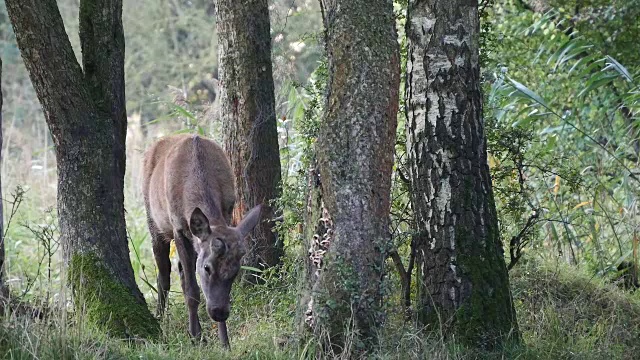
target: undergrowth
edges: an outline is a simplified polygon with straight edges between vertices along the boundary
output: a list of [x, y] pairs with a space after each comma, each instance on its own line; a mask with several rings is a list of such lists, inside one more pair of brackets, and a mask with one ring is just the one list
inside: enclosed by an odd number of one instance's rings
[[[405, 322], [400, 311], [391, 315], [382, 331], [380, 345], [368, 355], [374, 359], [633, 359], [640, 350], [640, 296], [625, 291], [599, 278], [591, 277], [577, 268], [562, 264], [528, 262], [512, 271], [512, 289], [524, 344], [510, 347], [494, 352], [482, 352], [460, 346], [454, 339], [442, 340], [436, 332], [427, 332]], [[216, 337], [215, 324], [208, 319], [205, 310], [200, 309], [206, 343], [193, 343], [187, 332], [187, 315], [181, 293], [172, 292], [167, 315], [162, 321], [163, 335], [158, 341], [122, 340], [107, 337], [84, 325], [83, 317], [66, 311], [54, 311], [39, 321], [29, 316], [4, 313], [0, 327], [0, 359], [278, 359], [305, 359], [328, 358], [312, 343], [297, 343], [294, 336], [295, 287], [287, 276], [274, 274], [263, 285], [235, 287], [232, 315], [228, 321], [232, 348], [230, 352], [223, 351]]]

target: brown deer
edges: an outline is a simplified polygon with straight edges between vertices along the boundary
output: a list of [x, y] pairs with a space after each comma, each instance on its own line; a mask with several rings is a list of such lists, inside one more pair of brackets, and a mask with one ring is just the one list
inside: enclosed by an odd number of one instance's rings
[[171, 263], [169, 258], [170, 240], [174, 239], [179, 258], [178, 268], [183, 292], [189, 315], [189, 333], [196, 338], [201, 337], [201, 327], [197, 312], [200, 301], [200, 292], [195, 274], [199, 275], [205, 297], [207, 313], [212, 320], [219, 322], [219, 337], [225, 347], [229, 347], [226, 322], [230, 312], [230, 293], [232, 284], [239, 271], [241, 260], [247, 249], [243, 239], [259, 222], [261, 209], [259, 205], [250, 210], [236, 227], [230, 227], [235, 200], [234, 181], [229, 162], [220, 146], [213, 141], [196, 135], [171, 135], [158, 140], [146, 151], [144, 159], [143, 190], [149, 229], [152, 237], [153, 251], [158, 268], [157, 286], [158, 290], [157, 315], [163, 316], [170, 284]]

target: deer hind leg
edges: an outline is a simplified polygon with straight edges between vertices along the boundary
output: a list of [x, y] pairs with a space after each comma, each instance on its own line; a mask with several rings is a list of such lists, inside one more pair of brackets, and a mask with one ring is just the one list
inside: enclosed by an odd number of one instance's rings
[[163, 317], [166, 307], [166, 303], [170, 287], [170, 274], [171, 270], [170, 253], [170, 238], [163, 234], [158, 233], [152, 238], [153, 246], [153, 251], [158, 270], [157, 280], [158, 300], [156, 313], [158, 317]]
[[185, 237], [181, 230], [174, 231], [174, 239], [180, 260], [180, 266], [181, 268], [180, 275], [183, 292], [189, 315], [189, 331], [191, 336], [198, 338], [201, 336], [201, 327], [197, 311], [200, 303], [200, 290], [196, 278], [196, 263], [197, 255], [191, 241]]
[[159, 318], [163, 316], [166, 305], [166, 301], [170, 286], [170, 277], [171, 265], [169, 256], [170, 248], [170, 237], [160, 232], [150, 215], [148, 203], [145, 201], [145, 205], [147, 212], [147, 222], [152, 241], [152, 247], [154, 256], [158, 270], [157, 281], [158, 300], [156, 314]]

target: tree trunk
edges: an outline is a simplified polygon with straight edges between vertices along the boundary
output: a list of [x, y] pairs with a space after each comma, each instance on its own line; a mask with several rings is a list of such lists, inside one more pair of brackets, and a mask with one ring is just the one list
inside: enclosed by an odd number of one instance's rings
[[283, 252], [283, 244], [272, 230], [274, 210], [270, 202], [280, 196], [281, 170], [275, 110], [275, 100], [271, 58], [270, 20], [267, 0], [218, 0], [216, 5], [217, 17], [220, 100], [220, 118], [223, 124], [224, 146], [234, 172], [236, 184], [236, 205], [234, 211], [234, 222], [239, 221], [247, 210], [260, 203], [265, 204], [262, 216], [263, 221], [256, 227], [250, 236], [250, 248], [245, 257], [245, 264], [255, 267], [270, 267], [279, 263]]
[[[0, 176], [0, 304], [8, 294], [8, 290], [5, 281], [6, 272], [5, 257], [4, 232], [4, 225], [2, 193], [2, 189], [1, 174]], [[1, 86], [0, 89], [0, 164], [2, 160], [3, 136], [2, 128], [3, 122], [2, 112], [3, 102], [3, 96]], [[0, 85], [2, 82], [2, 61], [0, 58]]]
[[484, 346], [498, 344], [508, 337], [518, 338], [516, 317], [512, 301], [499, 231], [487, 158], [482, 116], [479, 67], [479, 28], [478, 5], [476, 1], [411, 0], [408, 7], [407, 33], [409, 54], [407, 70], [407, 150], [411, 167], [412, 201], [419, 233], [416, 240], [419, 270], [418, 303], [419, 320], [438, 329], [444, 328], [445, 333], [455, 333], [457, 339]]
[[351, 344], [358, 348], [340, 351], [366, 350], [366, 346], [375, 342], [376, 330], [382, 319], [382, 280], [386, 254], [390, 244], [389, 220], [390, 202], [390, 189], [399, 96], [399, 51], [392, 0], [322, 0], [322, 4], [329, 75], [324, 117], [317, 144], [318, 160], [322, 193], [320, 198], [324, 208], [318, 223], [306, 224], [307, 228], [314, 229], [317, 225], [323, 234], [316, 232], [311, 241], [319, 245], [312, 249], [317, 261], [307, 262], [309, 278], [306, 294], [301, 305], [306, 311], [305, 321], [325, 345], [333, 345], [335, 349]]
[[539, 13], [543, 13], [547, 12], [550, 8], [548, 1], [544, 0], [520, 0], [520, 3], [525, 7], [531, 10], [532, 11]]
[[150, 312], [143, 297], [136, 284], [129, 256], [124, 214], [124, 193], [126, 117], [124, 86], [124, 39], [121, 19], [122, 1], [80, 1], [80, 36], [82, 48], [84, 72], [76, 60], [55, 0], [7, 0], [7, 7], [21, 53], [39, 99], [55, 144], [58, 172], [58, 214], [65, 262], [68, 266], [68, 278], [74, 295], [77, 308], [86, 310], [88, 320], [114, 336], [132, 336], [153, 337], [159, 335], [159, 325]]

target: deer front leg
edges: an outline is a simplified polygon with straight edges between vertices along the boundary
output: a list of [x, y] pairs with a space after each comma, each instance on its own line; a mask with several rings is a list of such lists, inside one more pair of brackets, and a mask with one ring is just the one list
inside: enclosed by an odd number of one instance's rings
[[197, 311], [200, 303], [200, 290], [196, 280], [196, 263], [197, 255], [191, 241], [185, 237], [182, 231], [176, 231], [174, 235], [174, 239], [178, 253], [182, 270], [180, 275], [185, 301], [189, 315], [189, 332], [192, 337], [200, 338], [201, 334], [201, 327]]
[[227, 329], [226, 321], [223, 321], [218, 323], [218, 335], [223, 347], [229, 350], [230, 350], [230, 346]]

